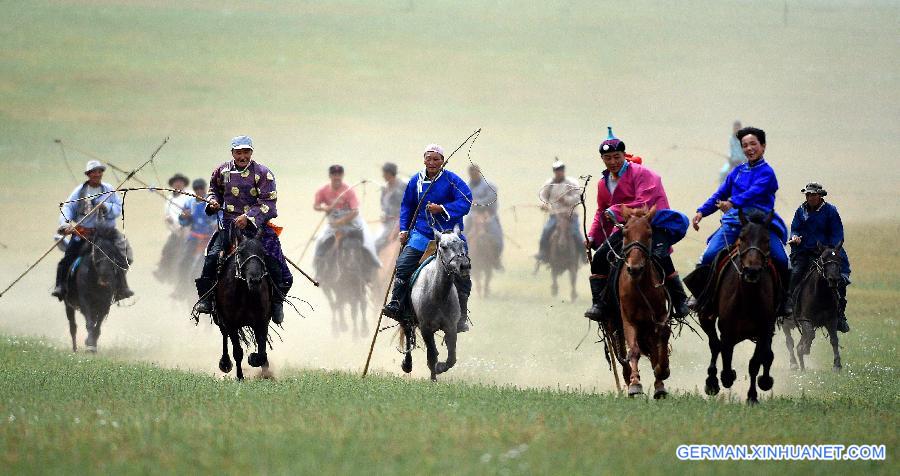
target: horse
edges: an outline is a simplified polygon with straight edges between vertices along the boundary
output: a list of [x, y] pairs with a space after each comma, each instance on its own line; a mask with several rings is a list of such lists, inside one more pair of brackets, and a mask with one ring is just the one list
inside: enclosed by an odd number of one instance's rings
[[[571, 288], [570, 298], [574, 302], [577, 298], [576, 281], [578, 269], [585, 261], [583, 248], [580, 243], [573, 238], [572, 231], [572, 221], [579, 218], [573, 213], [562, 213], [556, 215], [556, 225], [549, 238], [548, 245], [548, 262], [552, 277], [551, 292], [554, 297], [558, 295], [559, 288], [558, 283], [558, 277], [565, 272], [569, 273]], [[539, 260], [537, 267], [541, 264]]]
[[497, 237], [491, 235], [488, 231], [489, 223], [494, 217], [488, 212], [477, 211], [472, 214], [467, 227], [467, 231], [470, 254], [475, 264], [472, 269], [472, 275], [475, 290], [479, 293], [479, 296], [488, 297], [490, 293], [490, 284], [494, 270], [500, 268], [500, 259], [501, 249]]
[[638, 363], [642, 354], [649, 357], [655, 374], [654, 399], [665, 398], [668, 393], [663, 382], [670, 376], [669, 359], [669, 339], [671, 335], [671, 327], [669, 321], [669, 300], [664, 285], [665, 277], [661, 267], [652, 260], [652, 234], [651, 223], [657, 208], [630, 209], [626, 207], [622, 210], [625, 221], [621, 231], [623, 235], [622, 264], [617, 277], [618, 298], [623, 332], [628, 351], [623, 367], [627, 364], [628, 372], [622, 372], [628, 384], [628, 396], [643, 394]]
[[[460, 308], [456, 288], [454, 284], [455, 279], [468, 277], [471, 269], [471, 262], [466, 252], [466, 244], [459, 235], [458, 225], [452, 232], [434, 232], [437, 243], [433, 260], [421, 268], [417, 278], [411, 289], [410, 301], [416, 317], [417, 327], [426, 346], [428, 366], [431, 380], [436, 381], [437, 375], [447, 371], [455, 365], [457, 358], [457, 324], [460, 318]], [[412, 369], [412, 351], [415, 346], [415, 330], [412, 325], [403, 325], [401, 334], [406, 343], [405, 356], [401, 368], [408, 374]], [[448, 354], [446, 362], [438, 362], [438, 351], [435, 340], [435, 333], [439, 330], [443, 331]]]
[[[322, 256], [316, 256], [316, 268], [319, 282], [332, 310], [333, 315], [332, 330], [335, 336], [348, 330], [345, 307], [349, 307], [353, 328], [353, 336], [361, 338], [367, 333], [366, 316], [368, 300], [368, 292], [372, 279], [372, 270], [367, 265], [368, 257], [361, 241], [348, 236], [342, 232], [336, 232], [329, 250]], [[347, 245], [344, 241], [351, 241]]]
[[268, 329], [271, 316], [271, 293], [274, 287], [268, 274], [265, 262], [265, 252], [261, 239], [264, 228], [260, 228], [254, 236], [246, 236], [245, 231], [233, 226], [229, 234], [229, 251], [221, 268], [215, 288], [215, 307], [213, 318], [222, 333], [223, 351], [219, 363], [219, 369], [226, 374], [232, 370], [232, 363], [228, 354], [228, 339], [232, 344], [237, 380], [244, 380], [242, 366], [243, 352], [242, 343], [250, 344], [244, 329], [248, 328], [255, 339], [256, 351], [248, 355], [248, 364], [253, 367], [262, 367], [262, 376], [268, 376], [268, 361], [267, 357]]
[[[758, 404], [757, 383], [761, 391], [770, 391], [774, 383], [770, 370], [774, 357], [771, 347], [775, 324], [778, 293], [777, 273], [770, 262], [769, 227], [774, 216], [774, 211], [768, 213], [763, 220], [756, 216], [749, 220], [741, 211], [739, 215], [742, 226], [739, 237], [734, 246], [726, 249], [724, 259], [715, 261], [724, 264], [718, 276], [718, 286], [714, 314], [700, 316], [699, 323], [708, 337], [711, 359], [705, 384], [705, 392], [709, 395], [716, 395], [719, 391], [719, 385], [716, 375], [716, 363], [720, 352], [722, 357], [721, 381], [725, 388], [730, 388], [736, 379], [736, 373], [732, 366], [733, 350], [736, 344], [748, 339], [755, 342], [754, 352], [749, 362], [750, 387], [747, 396], [748, 404]], [[761, 365], [764, 373], [756, 379]], [[718, 334], [715, 328], [718, 322]]]
[[64, 301], [72, 343], [72, 351], [77, 352], [76, 336], [78, 327], [75, 321], [75, 311], [79, 310], [85, 318], [85, 326], [88, 334], [84, 342], [85, 348], [92, 353], [97, 352], [101, 326], [108, 314], [114, 300], [116, 284], [119, 277], [120, 268], [127, 270], [129, 266], [128, 260], [118, 247], [119, 233], [115, 228], [96, 228], [92, 234], [85, 237], [89, 240], [81, 250], [78, 268], [67, 277], [67, 290]]
[[398, 239], [399, 229], [395, 226], [387, 241], [378, 254], [379, 260], [382, 265], [377, 272], [371, 297], [371, 303], [376, 309], [381, 307], [382, 301], [392, 281], [394, 267], [399, 256], [401, 245]]
[[[842, 369], [837, 328], [840, 313], [838, 289], [842, 281], [840, 252], [843, 245], [843, 241], [834, 248], [819, 246], [817, 251], [819, 256], [812, 261], [812, 265], [796, 289], [797, 304], [793, 315], [784, 319], [782, 325], [790, 358], [791, 369], [795, 371], [798, 367], [797, 357], [799, 359], [799, 369], [805, 371], [804, 355], [808, 355], [817, 329], [823, 327], [827, 329], [834, 356], [833, 370], [838, 372]], [[793, 338], [790, 331], [794, 328], [798, 328], [801, 334], [800, 341], [796, 347], [796, 358]]]

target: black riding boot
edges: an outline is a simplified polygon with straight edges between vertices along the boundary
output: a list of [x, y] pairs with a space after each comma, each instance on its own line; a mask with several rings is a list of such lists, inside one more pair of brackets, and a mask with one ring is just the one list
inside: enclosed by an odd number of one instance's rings
[[132, 297], [134, 293], [129, 287], [127, 281], [127, 272], [124, 270], [118, 270], [117, 273], [119, 278], [115, 294], [115, 300], [118, 301]]
[[65, 295], [64, 282], [66, 275], [68, 267], [65, 262], [61, 261], [58, 265], [56, 273], [55, 287], [51, 294], [52, 296], [56, 297], [61, 301], [63, 300]]
[[672, 300], [673, 312], [672, 318], [677, 319], [682, 319], [689, 314], [690, 310], [686, 304], [687, 296], [683, 284], [679, 275], [676, 274], [666, 280], [666, 288], [668, 291]]
[[847, 304], [846, 293], [846, 284], [839, 287], [839, 318], [837, 328], [837, 330], [843, 333], [846, 333], [850, 331], [849, 325], [846, 316], [846, 308]]
[[590, 287], [592, 295], [592, 306], [584, 313], [585, 317], [598, 322], [601, 322], [602, 318], [603, 304], [603, 294], [607, 284], [608, 277], [592, 276], [589, 279]]
[[798, 267], [791, 268], [790, 280], [784, 307], [784, 315], [788, 316], [793, 314], [794, 306], [794, 294], [799, 284], [802, 279], [804, 270], [803, 270]]
[[695, 312], [700, 312], [700, 307], [704, 304], [700, 302], [705, 296], [703, 295], [709, 283], [710, 275], [713, 268], [709, 265], [698, 265], [694, 270], [685, 277], [684, 283], [692, 293], [692, 297], [687, 301], [686, 306]]
[[404, 305], [408, 291], [408, 283], [404, 280], [398, 278], [395, 279], [390, 302], [384, 307], [382, 311], [384, 315], [401, 323], [406, 321], [404, 314]]
[[194, 308], [195, 312], [211, 314], [213, 310], [212, 302], [214, 297], [213, 289], [215, 285], [216, 270], [218, 263], [218, 257], [215, 253], [205, 256], [204, 265], [202, 269], [201, 277], [195, 280], [199, 299]]
[[458, 297], [460, 306], [460, 318], [457, 324], [457, 333], [461, 333], [466, 332], [470, 329], [467, 321], [468, 315], [468, 306], [469, 294], [458, 293]]
[[286, 295], [293, 283], [288, 283], [282, 282], [282, 272], [280, 262], [272, 257], [267, 255], [265, 259], [267, 270], [272, 282], [276, 283], [277, 289], [273, 290], [271, 303], [272, 321], [276, 324], [281, 324], [284, 318], [283, 307], [283, 303]]

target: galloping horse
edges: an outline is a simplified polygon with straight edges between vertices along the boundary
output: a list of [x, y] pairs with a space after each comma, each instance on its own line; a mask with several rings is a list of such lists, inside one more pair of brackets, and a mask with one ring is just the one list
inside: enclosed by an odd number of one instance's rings
[[332, 330], [335, 335], [348, 330], [346, 319], [345, 306], [349, 307], [354, 337], [364, 337], [367, 331], [366, 316], [369, 286], [372, 282], [373, 269], [367, 265], [368, 257], [361, 241], [354, 237], [350, 237], [339, 231], [335, 236], [330, 249], [323, 256], [315, 258], [317, 275], [333, 313]]
[[[411, 288], [411, 304], [417, 320], [417, 324], [426, 346], [428, 367], [431, 372], [431, 380], [436, 380], [438, 374], [445, 372], [456, 364], [457, 324], [460, 317], [460, 308], [456, 289], [454, 282], [456, 278], [465, 277], [470, 272], [471, 262], [466, 253], [466, 245], [459, 235], [459, 228], [457, 227], [451, 232], [442, 233], [436, 230], [435, 235], [437, 242], [436, 250], [433, 260], [420, 269], [417, 279]], [[414, 347], [415, 329], [411, 326], [404, 326], [401, 333], [406, 343], [406, 354], [401, 368], [408, 373], [412, 370], [412, 359], [411, 352]], [[438, 330], [443, 331], [448, 354], [446, 362], [438, 362], [438, 352], [435, 340], [435, 334]]]
[[631, 209], [624, 207], [623, 212], [625, 223], [622, 229], [623, 237], [623, 264], [618, 275], [618, 295], [624, 336], [628, 351], [623, 373], [628, 384], [628, 395], [632, 396], [643, 393], [640, 377], [638, 362], [642, 354], [649, 357], [655, 374], [654, 399], [665, 398], [668, 393], [663, 382], [670, 376], [668, 343], [671, 333], [668, 299], [664, 284], [665, 277], [661, 267], [653, 262], [651, 257], [652, 243], [651, 221], [656, 212], [655, 207], [648, 209]]
[[[834, 355], [833, 370], [838, 371], [842, 369], [837, 330], [838, 320], [840, 316], [838, 288], [842, 280], [840, 253], [843, 241], [833, 248], [819, 246], [819, 257], [813, 261], [811, 267], [798, 286], [795, 310], [793, 315], [784, 319], [782, 327], [790, 357], [791, 369], [798, 369], [797, 357], [799, 357], [799, 368], [805, 371], [804, 355], [809, 355], [817, 328], [826, 327]], [[794, 341], [790, 330], [794, 328], [799, 328], [801, 337], [796, 349], [796, 358], [794, 350]]]
[[215, 288], [215, 310], [213, 318], [222, 333], [223, 341], [223, 351], [218, 368], [224, 373], [229, 373], [233, 366], [228, 354], [228, 340], [231, 340], [236, 367], [237, 380], [243, 380], [242, 362], [243, 356], [242, 342], [250, 344], [245, 336], [245, 328], [249, 328], [255, 340], [257, 352], [249, 354], [248, 363], [253, 367], [262, 367], [263, 375], [267, 375], [268, 371], [267, 346], [268, 342], [268, 329], [271, 316], [271, 293], [273, 288], [265, 263], [265, 252], [261, 240], [263, 229], [259, 229], [255, 236], [246, 236], [243, 230], [233, 227], [230, 231], [230, 251], [225, 260]]
[[578, 268], [585, 262], [584, 255], [584, 249], [577, 240], [573, 239], [572, 226], [573, 220], [577, 222], [578, 215], [571, 213], [559, 213], [556, 218], [556, 225], [549, 238], [549, 263], [552, 279], [551, 291], [553, 296], [558, 296], [558, 277], [568, 270], [571, 287], [570, 297], [573, 302], [577, 297], [576, 283]]
[[[748, 393], [748, 403], [758, 403], [757, 386], [764, 391], [770, 390], [774, 383], [770, 370], [774, 357], [771, 347], [775, 324], [778, 293], [777, 274], [770, 261], [769, 228], [775, 213], [770, 211], [762, 220], [758, 216], [749, 219], [741, 212], [739, 216], [742, 227], [738, 240], [733, 247], [726, 249], [724, 259], [715, 261], [719, 262], [717, 300], [714, 314], [709, 316], [700, 315], [699, 322], [708, 337], [711, 356], [705, 388], [707, 395], [715, 395], [720, 391], [716, 374], [716, 365], [719, 352], [722, 356], [721, 382], [728, 389], [736, 379], [736, 373], [732, 367], [733, 350], [736, 344], [748, 339], [755, 342], [755, 350], [749, 362], [750, 387]], [[763, 375], [756, 379], [761, 365], [763, 369]], [[719, 334], [716, 330], [717, 317]]]
[[484, 298], [490, 295], [490, 284], [494, 270], [500, 268], [500, 244], [497, 239], [488, 232], [488, 222], [494, 218], [489, 212], [476, 211], [470, 215], [471, 217], [467, 232], [470, 254], [475, 264], [472, 269], [472, 276], [475, 290]]
[[125, 269], [129, 267], [128, 259], [122, 253], [117, 245], [119, 238], [118, 231], [113, 228], [96, 228], [93, 234], [87, 237], [90, 241], [82, 248], [79, 263], [74, 273], [70, 274], [67, 280], [67, 289], [64, 302], [72, 341], [72, 352], [77, 351], [76, 337], [77, 327], [75, 320], [75, 311], [79, 309], [85, 318], [85, 326], [88, 334], [84, 342], [86, 349], [91, 352], [96, 352], [101, 326], [109, 312], [114, 296], [115, 287], [118, 279], [119, 266]]

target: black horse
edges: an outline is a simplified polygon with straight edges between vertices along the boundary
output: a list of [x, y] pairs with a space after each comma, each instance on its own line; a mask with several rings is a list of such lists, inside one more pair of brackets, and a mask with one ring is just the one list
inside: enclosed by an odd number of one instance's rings
[[219, 362], [219, 369], [226, 374], [232, 370], [232, 362], [228, 354], [228, 340], [231, 340], [236, 367], [237, 380], [243, 380], [242, 362], [243, 356], [242, 344], [249, 344], [247, 329], [255, 340], [257, 352], [251, 353], [248, 358], [248, 363], [253, 367], [262, 367], [264, 377], [268, 372], [267, 348], [268, 340], [268, 329], [271, 316], [273, 286], [267, 271], [265, 260], [265, 251], [261, 240], [262, 228], [253, 236], [250, 227], [243, 230], [233, 227], [230, 231], [228, 253], [221, 268], [216, 285], [211, 292], [215, 292], [215, 307], [213, 318], [223, 335], [223, 353]]
[[89, 241], [82, 248], [76, 270], [67, 277], [64, 303], [72, 341], [72, 352], [77, 351], [76, 337], [77, 327], [75, 320], [75, 311], [79, 309], [85, 318], [85, 326], [88, 334], [84, 342], [86, 349], [91, 352], [96, 352], [101, 326], [107, 315], [114, 300], [116, 285], [120, 278], [119, 274], [128, 268], [129, 262], [117, 245], [120, 239], [118, 231], [114, 228], [97, 228], [91, 235], [86, 237]]
[[[839, 288], [843, 279], [841, 272], [841, 241], [836, 248], [825, 247], [820, 245], [818, 250], [819, 256], [812, 263], [809, 270], [797, 287], [796, 304], [793, 315], [783, 320], [782, 327], [790, 357], [790, 367], [797, 370], [799, 360], [799, 368], [805, 371], [804, 355], [808, 355], [817, 329], [823, 327], [827, 329], [834, 354], [833, 370], [838, 371], [842, 369], [837, 328], [840, 312], [840, 299]], [[794, 350], [794, 340], [791, 334], [792, 328], [799, 328], [801, 337], [796, 347], [796, 358]]]

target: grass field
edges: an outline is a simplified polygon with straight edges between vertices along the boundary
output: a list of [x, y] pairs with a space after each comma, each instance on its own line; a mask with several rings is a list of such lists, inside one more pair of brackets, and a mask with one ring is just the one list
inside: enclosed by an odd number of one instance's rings
[[[451, 149], [475, 128], [484, 128], [471, 157], [500, 188], [501, 216], [509, 240], [492, 298], [473, 297], [474, 331], [461, 340], [459, 364], [436, 385], [424, 381], [424, 352], [417, 352], [413, 378], [399, 377], [399, 357], [386, 333], [376, 347], [373, 379], [359, 380], [368, 341], [330, 332], [332, 315], [319, 291], [298, 282], [294, 292], [313, 304], [305, 320], [289, 316], [270, 356], [277, 380], [234, 383], [215, 371], [221, 345], [216, 328], [188, 321], [187, 307], [151, 276], [164, 241], [160, 199], [152, 194], [128, 194], [124, 228], [138, 255], [128, 277], [139, 298], [131, 307], [115, 307], [104, 325], [99, 356], [65, 353], [68, 336], [62, 306], [49, 296], [57, 251], [0, 300], [0, 446], [0, 473], [297, 472], [606, 473], [712, 472], [895, 473], [900, 402], [897, 370], [900, 293], [900, 188], [896, 186], [900, 92], [897, 35], [900, 7], [895, 1], [725, 1], [663, 2], [515, 1], [167, 2], [91, 0], [0, 2], [7, 20], [0, 25], [0, 153], [8, 167], [0, 179], [5, 224], [0, 229], [0, 285], [5, 286], [50, 245], [59, 203], [74, 187], [55, 138], [129, 168], [141, 163], [166, 135], [172, 139], [142, 178], [157, 184], [175, 172], [204, 177], [227, 156], [227, 140], [238, 133], [255, 137], [257, 158], [277, 173], [283, 248], [296, 260], [319, 217], [309, 203], [331, 163], [343, 163], [348, 181], [373, 180], [358, 190], [366, 219], [377, 219], [380, 163], [395, 160], [406, 175], [419, 168], [421, 146], [436, 141]], [[768, 157], [779, 176], [778, 212], [789, 219], [807, 181], [824, 181], [847, 226], [847, 247], [854, 269], [849, 311], [853, 332], [842, 337], [845, 372], [833, 375], [827, 339], [816, 338], [809, 373], [789, 372], [781, 333], [775, 336], [775, 388], [756, 409], [745, 407], [747, 343], [734, 354], [739, 381], [718, 400], [700, 396], [708, 356], [705, 341], [687, 332], [673, 343], [671, 399], [661, 402], [618, 398], [592, 332], [576, 350], [586, 330], [587, 283], [582, 270], [576, 300], [550, 297], [547, 273], [530, 274], [543, 215], [535, 211], [536, 195], [556, 155], [567, 162], [570, 176], [601, 173], [595, 150], [608, 124], [664, 178], [672, 207], [689, 213], [711, 192], [734, 118], [769, 131]], [[676, 462], [675, 447], [683, 443], [826, 443], [887, 445], [887, 462], [702, 464]], [[675, 265], [688, 271], [717, 223], [712, 217], [676, 247]], [[68, 148], [67, 159], [77, 175], [88, 157]], [[469, 162], [459, 154], [449, 168], [462, 173]]]

